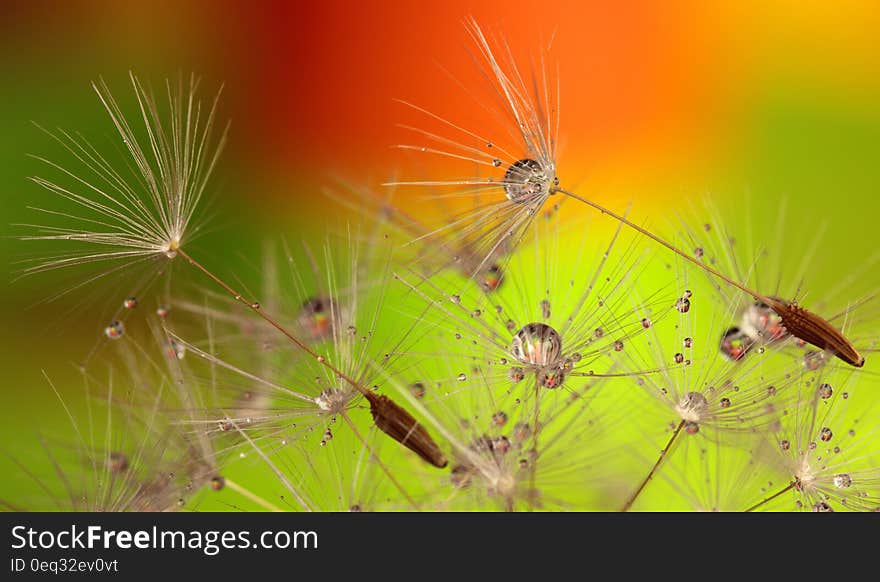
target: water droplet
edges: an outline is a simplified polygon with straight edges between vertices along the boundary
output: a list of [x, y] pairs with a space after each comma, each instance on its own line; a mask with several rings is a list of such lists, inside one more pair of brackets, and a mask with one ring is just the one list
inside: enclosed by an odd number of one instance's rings
[[156, 309], [156, 314], [159, 318], [164, 319], [168, 316], [170, 312], [170, 308], [166, 306], [161, 306]]
[[500, 167], [502, 164], [502, 160], [495, 158], [492, 163], [493, 163], [493, 166], [498, 167]]
[[684, 348], [692, 348], [693, 344], [693, 339], [689, 337], [685, 337], [687, 338], [684, 338], [683, 343]]
[[790, 441], [784, 439], [780, 441], [780, 446], [783, 451], [786, 451], [790, 449]]
[[123, 322], [117, 320], [110, 323], [104, 330], [105, 336], [110, 339], [115, 340], [119, 339], [123, 336], [125, 331]]
[[698, 258], [702, 258], [704, 255], [704, 251], [702, 247], [697, 247], [694, 251], [694, 255]]
[[461, 373], [457, 376], [457, 380], [461, 382], [468, 380], [466, 374], [462, 373]]
[[828, 383], [824, 383], [819, 386], [818, 393], [819, 397], [826, 400], [832, 396], [833, 392], [832, 386]]
[[517, 383], [521, 381], [525, 378], [525, 371], [523, 368], [515, 367], [510, 369], [508, 376], [512, 381]]
[[[306, 300], [302, 305], [297, 316], [297, 322], [300, 328], [313, 340], [324, 340], [331, 336], [332, 332], [332, 314], [336, 314], [337, 319], [339, 316], [338, 308], [334, 301], [327, 297], [314, 297]], [[259, 309], [260, 305], [255, 303], [251, 305], [254, 309]]]
[[652, 325], [652, 321], [648, 318], [642, 318], [641, 323], [642, 327], [646, 329], [650, 328]]
[[691, 421], [686, 421], [684, 425], [684, 429], [686, 433], [690, 435], [696, 435], [699, 431], [699, 423]]
[[501, 284], [503, 279], [503, 269], [498, 265], [492, 265], [482, 273], [482, 286], [484, 290], [488, 292], [497, 290]]
[[514, 337], [511, 344], [511, 354], [520, 362], [534, 366], [547, 366], [557, 361], [561, 355], [562, 347], [561, 338], [555, 329], [543, 323], [530, 323], [519, 330]]
[[685, 290], [682, 296], [682, 298], [687, 299], [691, 298], [693, 295], [691, 290]]
[[730, 399], [725, 397], [725, 398], [720, 399], [719, 404], [721, 408], [725, 409], [730, 407], [731, 405], [731, 401]]
[[594, 331], [594, 337], [599, 338], [603, 337], [604, 335], [604, 330], [601, 328], [596, 328]]
[[424, 384], [420, 382], [416, 382], [411, 384], [409, 388], [412, 395], [418, 399], [422, 399], [426, 394], [426, 388]]
[[619, 340], [617, 340], [613, 343], [613, 347], [614, 351], [620, 352], [624, 349], [624, 345], [623, 341]]
[[836, 487], [841, 488], [847, 488], [851, 487], [853, 482], [852, 478], [849, 474], [843, 473], [842, 474], [838, 474], [833, 477], [833, 482]]
[[225, 479], [220, 476], [216, 476], [211, 479], [211, 486], [212, 490], [217, 491], [222, 490], [225, 486]]
[[493, 423], [498, 426], [503, 426], [508, 422], [508, 417], [506, 413], [502, 411], [498, 411], [493, 414], [492, 419]]
[[123, 301], [123, 307], [127, 309], [133, 309], [137, 307], [138, 301], [136, 297], [130, 296]]
[[551, 172], [547, 172], [537, 160], [526, 158], [517, 161], [507, 169], [503, 181], [505, 194], [510, 201], [519, 204], [526, 204], [548, 195], [555, 176], [551, 177]]
[[549, 367], [541, 370], [538, 374], [538, 384], [543, 387], [549, 389], [558, 389], [563, 383], [565, 378], [565, 374], [563, 369], [556, 367]]
[[684, 357], [682, 353], [677, 353], [674, 356], [674, 362], [679, 364], [684, 362]]
[[815, 503], [812, 508], [812, 512], [834, 512], [833, 508], [825, 501], [820, 501]]
[[829, 427], [823, 427], [820, 431], [819, 436], [822, 441], [827, 442], [831, 440], [833, 433]]
[[754, 342], [747, 334], [737, 327], [732, 327], [725, 331], [721, 338], [720, 347], [721, 353], [727, 358], [733, 361], [737, 361], [743, 358], [753, 346]]
[[809, 351], [804, 356], [803, 363], [805, 368], [811, 371], [815, 371], [823, 367], [825, 360], [825, 354], [821, 351]]
[[164, 342], [164, 349], [166, 357], [173, 360], [180, 360], [184, 359], [186, 352], [186, 346], [175, 339], [171, 338]]
[[527, 423], [523, 422], [519, 422], [514, 426], [513, 435], [515, 440], [519, 441], [523, 441], [527, 439], [531, 434], [531, 425]]
[[450, 301], [454, 304], [458, 305], [461, 303], [461, 299], [460, 295], [456, 294], [454, 294], [450, 296]]
[[254, 302], [250, 304], [250, 307], [255, 310], [259, 310], [261, 307], [260, 303], [258, 302]]
[[[757, 301], [748, 307], [744, 312], [742, 318], [742, 329], [750, 336], [752, 340], [766, 343], [770, 343], [786, 337], [789, 334], [782, 323], [782, 318], [769, 306], [761, 301]], [[781, 299], [773, 298], [785, 304], [786, 302]]]
[[127, 470], [129, 463], [128, 457], [124, 453], [118, 452], [110, 452], [108, 460], [108, 469], [113, 473], [119, 474]]
[[678, 299], [675, 306], [676, 310], [682, 313], [687, 313], [690, 309], [690, 300], [684, 297]]
[[550, 304], [549, 300], [544, 299], [546, 300], [542, 300], [540, 304], [542, 316], [543, 319], [549, 319], [551, 316]]

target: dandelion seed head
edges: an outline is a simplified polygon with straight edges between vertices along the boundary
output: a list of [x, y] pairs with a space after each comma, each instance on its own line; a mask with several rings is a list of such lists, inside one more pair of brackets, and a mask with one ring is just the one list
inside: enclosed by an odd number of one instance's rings
[[315, 399], [315, 403], [319, 409], [331, 415], [336, 415], [345, 411], [354, 395], [351, 390], [336, 388], [327, 388], [320, 393]]
[[555, 175], [555, 171], [551, 164], [543, 164], [535, 159], [526, 158], [512, 163], [505, 173], [503, 182], [505, 194], [509, 200], [517, 204], [526, 204], [541, 200], [550, 195], [552, 187], [558, 185], [558, 180]]
[[676, 408], [679, 415], [683, 420], [695, 423], [701, 422], [709, 412], [709, 403], [706, 397], [702, 394], [698, 392], [687, 392], [679, 401]]

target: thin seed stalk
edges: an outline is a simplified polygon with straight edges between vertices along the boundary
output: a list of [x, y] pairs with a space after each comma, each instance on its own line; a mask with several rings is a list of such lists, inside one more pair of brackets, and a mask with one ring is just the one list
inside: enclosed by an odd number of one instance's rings
[[660, 455], [650, 471], [635, 491], [626, 502], [621, 511], [628, 512], [647, 485], [653, 478], [667, 457], [673, 445], [684, 426], [685, 422], [683, 419], [674, 430], [667, 443], [661, 452]]
[[785, 487], [778, 491], [774, 494], [766, 498], [745, 510], [745, 512], [752, 512], [758, 509], [776, 499], [794, 488], [796, 484], [796, 481], [792, 481]]
[[[204, 274], [227, 292], [238, 302], [244, 305], [281, 333], [294, 344], [359, 392], [370, 402], [373, 418], [380, 430], [398, 442], [419, 455], [422, 459], [439, 468], [445, 467], [447, 462], [442, 452], [424, 428], [409, 413], [386, 396], [377, 396], [338, 368], [290, 332], [274, 318], [262, 310], [258, 302], [250, 301], [235, 289], [179, 247], [173, 249], [191, 265]], [[401, 427], [406, 429], [399, 435]]]
[[687, 261], [771, 307], [781, 317], [788, 332], [802, 340], [823, 350], [827, 350], [843, 361], [855, 367], [864, 367], [865, 360], [852, 343], [839, 331], [823, 318], [804, 309], [764, 295], [726, 276], [712, 267], [686, 253], [677, 247], [644, 228], [607, 208], [560, 187], [554, 187], [551, 192], [558, 192], [577, 200], [609, 216], [633, 229], [676, 254]]

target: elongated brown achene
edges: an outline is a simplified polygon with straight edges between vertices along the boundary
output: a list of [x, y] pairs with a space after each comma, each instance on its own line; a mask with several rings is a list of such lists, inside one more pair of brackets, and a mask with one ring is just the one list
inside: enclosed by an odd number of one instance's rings
[[365, 395], [370, 404], [370, 409], [376, 426], [386, 434], [421, 457], [425, 461], [438, 468], [447, 467], [448, 461], [442, 451], [423, 426], [409, 413], [385, 395], [378, 395], [368, 391]]
[[781, 317], [784, 326], [788, 332], [798, 338], [824, 350], [834, 353], [838, 358], [855, 367], [864, 367], [865, 359], [845, 336], [827, 321], [819, 316], [797, 305], [791, 304], [772, 298], [768, 298], [767, 304]]

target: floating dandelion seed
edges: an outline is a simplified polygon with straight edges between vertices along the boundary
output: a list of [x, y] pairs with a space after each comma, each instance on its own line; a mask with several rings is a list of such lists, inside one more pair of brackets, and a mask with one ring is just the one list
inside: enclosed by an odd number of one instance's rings
[[517, 246], [537, 213], [551, 196], [559, 194], [578, 201], [614, 219], [674, 253], [689, 263], [753, 298], [774, 312], [787, 332], [855, 367], [862, 367], [865, 360], [850, 340], [827, 320], [799, 305], [762, 294], [705, 262], [703, 246], [697, 246], [693, 256], [654, 233], [594, 201], [561, 186], [557, 176], [556, 147], [558, 140], [558, 87], [549, 77], [543, 57], [540, 69], [531, 82], [527, 82], [513, 60], [509, 47], [502, 41], [496, 51], [473, 18], [466, 25], [487, 68], [486, 73], [503, 104], [503, 111], [496, 116], [511, 124], [504, 129], [515, 139], [507, 146], [498, 149], [497, 142], [416, 105], [403, 102], [447, 131], [453, 131], [461, 141], [411, 126], [402, 126], [433, 145], [400, 145], [400, 149], [422, 152], [467, 163], [477, 168], [498, 171], [499, 151], [509, 158], [504, 174], [500, 177], [472, 173], [458, 179], [397, 181], [387, 185], [427, 186], [452, 190], [451, 196], [476, 198], [478, 194], [494, 195], [493, 201], [478, 208], [444, 228], [483, 233], [480, 249], [483, 258], [473, 276], [486, 265], [492, 253], [502, 246]]
[[[169, 118], [164, 121], [151, 91], [147, 90], [135, 76], [130, 75], [150, 147], [143, 147], [103, 81], [95, 86], [134, 163], [136, 172], [133, 180], [126, 181], [91, 145], [80, 143], [62, 131], [56, 139], [98, 178], [94, 184], [51, 162], [44, 161], [74, 180], [87, 194], [79, 194], [44, 179], [36, 178], [37, 183], [80, 206], [84, 214], [67, 216], [83, 223], [86, 228], [102, 225], [104, 232], [46, 227], [48, 233], [25, 237], [34, 240], [80, 241], [94, 249], [83, 254], [53, 259], [26, 270], [30, 273], [108, 260], [118, 260], [128, 264], [148, 259], [173, 260], [179, 257], [249, 309], [331, 373], [361, 395], [373, 399], [367, 388], [345, 373], [262, 309], [259, 302], [248, 299], [184, 250], [189, 240], [189, 228], [225, 140], [225, 131], [215, 144], [212, 135], [218, 95], [207, 115], [203, 115], [201, 103], [196, 97], [198, 82], [192, 76], [186, 93], [181, 82], [176, 86], [166, 82], [169, 104]], [[370, 407], [374, 414], [398, 414], [399, 418], [378, 418], [378, 426], [390, 428], [409, 421], [404, 411], [392, 404]], [[320, 311], [314, 304], [306, 304], [311, 331], [324, 332], [324, 311], [333, 307], [322, 302]], [[116, 332], [107, 327], [108, 338]]]
[[845, 399], [840, 395], [832, 393], [825, 397], [823, 387], [833, 384], [846, 386], [860, 379], [846, 369], [823, 368], [817, 371], [800, 370], [798, 377], [798, 396], [777, 425], [764, 434], [768, 442], [780, 442], [780, 447], [770, 447], [758, 457], [764, 464], [778, 472], [786, 484], [772, 490], [760, 501], [750, 507], [749, 511], [771, 509], [784, 500], [794, 509], [817, 511], [849, 510], [854, 511], [875, 511], [880, 509], [880, 468], [872, 439], [859, 436], [844, 427], [858, 424], [867, 409], [852, 408], [852, 398]]

